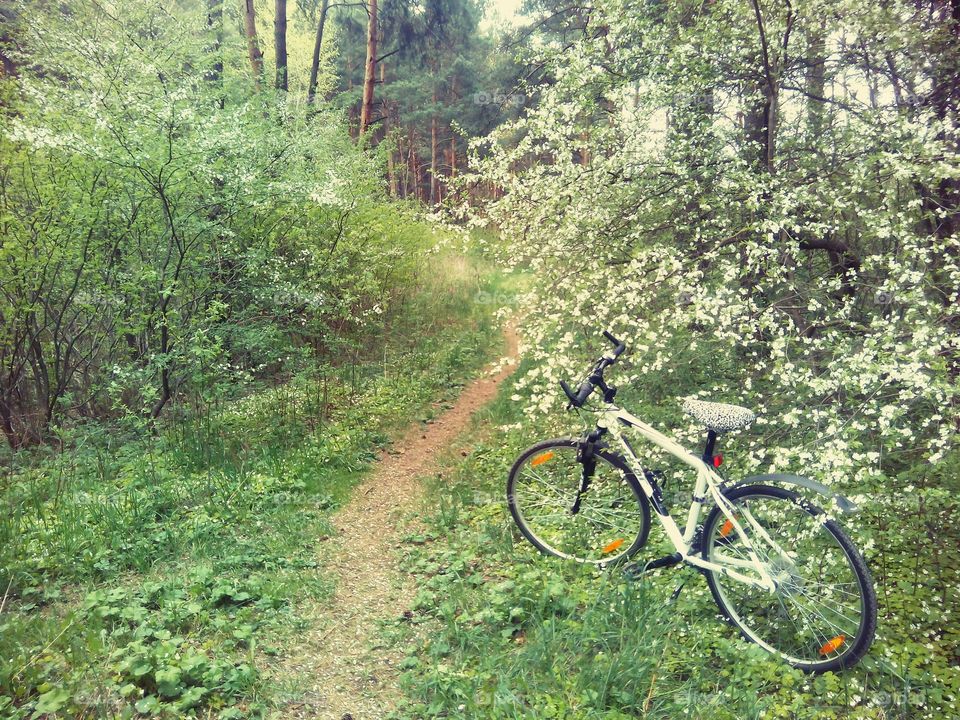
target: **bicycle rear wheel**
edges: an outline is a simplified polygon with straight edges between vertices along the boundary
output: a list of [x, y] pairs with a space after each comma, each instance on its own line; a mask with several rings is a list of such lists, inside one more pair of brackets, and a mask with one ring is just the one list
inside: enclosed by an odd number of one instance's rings
[[560, 558], [606, 566], [620, 563], [632, 556], [646, 542], [650, 525], [649, 504], [634, 476], [620, 457], [602, 450], [594, 451], [595, 469], [585, 490], [583, 486], [583, 464], [577, 460], [581, 441], [573, 438], [559, 438], [540, 442], [521, 453], [510, 471], [507, 486], [508, 507], [523, 536], [542, 552]]
[[[873, 641], [877, 618], [876, 596], [867, 566], [847, 534], [833, 521], [825, 518], [822, 510], [801, 499], [796, 493], [772, 486], [750, 485], [730, 490], [726, 495], [736, 508], [735, 517], [778, 587], [773, 592], [744, 583], [717, 572], [706, 571], [708, 583], [719, 608], [744, 636], [802, 670], [818, 672], [848, 668], [860, 660]], [[731, 565], [741, 563], [736, 569], [748, 573], [749, 555], [742, 539], [718, 507], [714, 507], [703, 526], [703, 558], [714, 562]], [[764, 529], [762, 534], [747, 521], [750, 516]]]

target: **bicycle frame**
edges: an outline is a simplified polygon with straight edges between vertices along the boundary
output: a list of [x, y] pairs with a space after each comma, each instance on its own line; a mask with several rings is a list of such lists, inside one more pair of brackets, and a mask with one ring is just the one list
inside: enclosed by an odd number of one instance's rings
[[[655, 511], [665, 531], [683, 561], [700, 568], [720, 573], [735, 579], [773, 592], [776, 588], [774, 581], [755, 552], [753, 543], [734, 514], [733, 505], [721, 493], [722, 478], [699, 457], [691, 453], [673, 440], [622, 408], [609, 403], [599, 413], [597, 427], [607, 431], [620, 445], [625, 459]], [[663, 502], [659, 488], [651, 482], [623, 431], [624, 427], [630, 428], [696, 471], [697, 477], [692, 500], [687, 513], [686, 526], [682, 532]], [[729, 565], [708, 561], [699, 556], [699, 548], [695, 548], [694, 538], [706, 497], [707, 490], [730, 523], [749, 553], [750, 561], [729, 557]], [[742, 513], [744, 517], [758, 535], [775, 547], [781, 553], [786, 555], [769, 535], [749, 513]], [[745, 574], [733, 567], [750, 568], [759, 575], [759, 579]]]

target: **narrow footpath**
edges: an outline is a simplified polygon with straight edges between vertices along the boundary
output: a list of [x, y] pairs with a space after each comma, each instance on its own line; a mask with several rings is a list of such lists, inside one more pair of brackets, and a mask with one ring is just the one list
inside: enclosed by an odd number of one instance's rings
[[401, 520], [419, 507], [423, 491], [421, 478], [437, 470], [437, 459], [468, 427], [473, 414], [494, 399], [501, 382], [511, 374], [516, 364], [517, 338], [511, 327], [504, 331], [509, 355], [468, 384], [453, 405], [430, 424], [416, 423], [383, 454], [365, 480], [355, 490], [351, 500], [333, 518], [336, 534], [329, 542], [322, 561], [337, 583], [334, 597], [315, 607], [315, 615], [292, 656], [283, 663], [282, 674], [307, 680], [308, 685], [297, 700], [286, 703], [276, 718], [317, 718], [323, 720], [379, 720], [394, 708], [399, 697], [397, 664], [401, 655], [378, 642], [378, 622], [398, 618], [409, 610], [417, 588], [399, 569], [398, 549], [403, 531]]

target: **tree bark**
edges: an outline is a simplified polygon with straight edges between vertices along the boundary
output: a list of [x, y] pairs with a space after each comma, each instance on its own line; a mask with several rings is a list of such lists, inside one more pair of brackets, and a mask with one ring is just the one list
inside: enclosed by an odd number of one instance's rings
[[287, 0], [275, 0], [274, 36], [275, 52], [275, 89], [288, 91], [288, 63], [286, 42], [287, 26]]
[[311, 66], [307, 100], [308, 105], [314, 105], [318, 79], [319, 64], [325, 26], [329, 5], [329, 0], [322, 0], [321, 10], [316, 33]]
[[360, 136], [364, 134], [372, 118], [372, 113], [376, 64], [377, 38], [377, 0], [369, 0], [369, 16], [368, 20], [366, 57], [359, 132]]
[[437, 202], [439, 187], [437, 176], [438, 162], [438, 123], [436, 113], [436, 106], [438, 97], [435, 84], [432, 96], [432, 102], [433, 106], [431, 120], [431, 139], [430, 182], [429, 201], [431, 205]]
[[823, 28], [817, 27], [810, 31], [808, 41], [808, 66], [805, 77], [807, 100], [807, 126], [811, 139], [818, 139], [825, 128], [824, 117], [825, 104], [823, 100], [826, 86], [825, 79], [826, 47]]
[[394, 155], [394, 151], [392, 148], [388, 151], [387, 160], [387, 168], [389, 192], [391, 197], [396, 197], [398, 193], [397, 180], [395, 169]]
[[[387, 154], [387, 168], [389, 192], [391, 197], [396, 197], [398, 193], [397, 181], [394, 157], [394, 148], [390, 147]], [[382, 112], [385, 119], [384, 126], [384, 138], [389, 142], [391, 141], [389, 136], [391, 124], [391, 104], [384, 98], [382, 101]], [[379, 65], [380, 83], [383, 88], [386, 84], [386, 64], [382, 60]]]
[[[450, 177], [452, 178], [456, 173], [456, 159], [457, 137], [452, 126], [450, 130], [451, 135], [450, 140]], [[457, 92], [458, 92], [457, 78], [455, 74], [451, 80], [450, 95], [451, 102], [455, 102], [458, 98]]]
[[222, 88], [223, 64], [222, 48], [223, 32], [223, 0], [207, 0], [207, 25], [211, 35], [208, 51], [212, 57], [212, 61], [205, 75], [207, 81], [218, 87], [217, 106], [222, 110], [224, 106], [224, 100]]
[[7, 403], [2, 399], [0, 399], [0, 426], [11, 450], [18, 450], [20, 445], [20, 440], [14, 428], [12, 417], [12, 413]]
[[750, 147], [752, 157], [760, 167], [768, 171], [772, 171], [775, 160], [775, 153], [776, 113], [775, 108], [777, 100], [776, 96], [771, 96], [769, 87], [765, 83], [759, 88], [761, 96], [752, 98], [752, 104], [746, 111], [744, 119], [744, 129], [745, 137]]
[[248, 48], [248, 52], [255, 84], [259, 90], [263, 74], [263, 54], [259, 47], [257, 35], [254, 0], [245, 0], [245, 30]]
[[416, 132], [411, 128], [409, 136], [409, 159], [414, 185], [414, 196], [419, 200], [424, 201], [422, 170], [416, 147]]
[[[748, 112], [746, 127], [748, 138], [759, 144], [761, 163], [768, 172], [773, 173], [775, 168], [777, 117], [779, 98], [779, 84], [777, 62], [771, 52], [764, 21], [758, 0], [752, 0], [760, 43], [762, 65], [761, 70], [763, 79], [760, 84], [763, 100]], [[783, 45], [785, 53], [789, 36], [790, 22], [789, 17]]]

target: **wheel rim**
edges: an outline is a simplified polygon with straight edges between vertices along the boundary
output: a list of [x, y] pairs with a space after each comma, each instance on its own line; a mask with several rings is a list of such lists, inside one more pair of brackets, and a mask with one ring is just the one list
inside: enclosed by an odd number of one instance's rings
[[566, 559], [587, 563], [602, 564], [617, 562], [630, 554], [644, 527], [645, 520], [636, 491], [617, 468], [599, 456], [595, 456], [596, 468], [586, 492], [581, 494], [578, 513], [572, 512], [581, 483], [582, 465], [576, 461], [577, 448], [568, 446], [554, 446], [531, 453], [515, 471], [510, 499], [519, 523], [545, 551]]
[[[790, 499], [769, 495], [752, 495], [733, 501], [739, 511], [736, 517], [751, 539], [759, 535], [746, 520], [748, 515], [758, 521], [779, 549], [760, 539], [754, 542], [755, 550], [778, 586], [774, 593], [715, 573], [713, 577], [719, 598], [730, 617], [752, 641], [792, 663], [809, 667], [833, 664], [857, 645], [867, 614], [864, 588], [845, 547], [826, 525], [824, 516], [814, 516]], [[738, 533], [720, 516], [709, 530], [708, 544], [710, 560], [722, 563], [727, 559], [750, 560]]]

